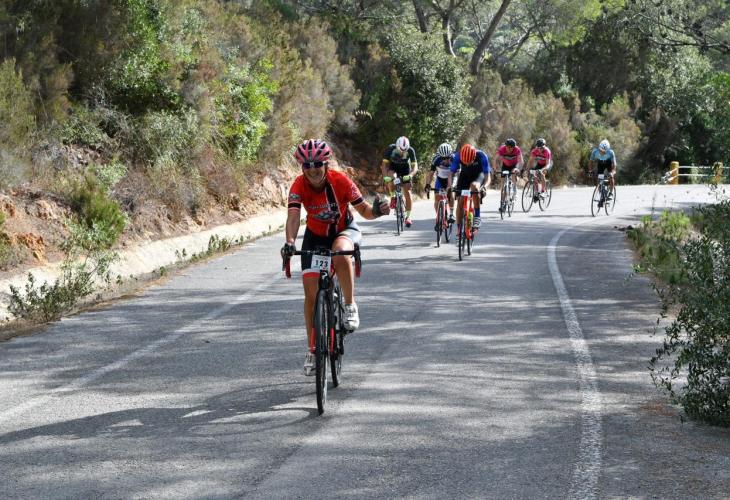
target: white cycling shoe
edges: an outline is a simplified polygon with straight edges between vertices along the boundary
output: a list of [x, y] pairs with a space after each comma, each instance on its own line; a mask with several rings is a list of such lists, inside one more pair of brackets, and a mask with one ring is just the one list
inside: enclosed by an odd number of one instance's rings
[[344, 309], [344, 328], [348, 330], [353, 331], [358, 328], [360, 323], [358, 309], [356, 303], [350, 304], [345, 304]]
[[306, 354], [304, 364], [303, 370], [305, 376], [313, 376], [315, 373], [315, 363], [314, 354], [308, 351]]

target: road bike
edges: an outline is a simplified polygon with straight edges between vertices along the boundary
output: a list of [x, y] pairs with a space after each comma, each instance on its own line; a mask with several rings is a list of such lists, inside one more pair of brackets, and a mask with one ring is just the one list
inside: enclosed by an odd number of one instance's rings
[[[313, 314], [313, 333], [315, 340], [315, 375], [317, 408], [320, 415], [324, 412], [327, 401], [328, 371], [331, 375], [332, 386], [336, 387], [342, 382], [342, 361], [344, 354], [344, 336], [350, 332], [344, 328], [344, 298], [332, 262], [332, 257], [339, 256], [352, 256], [355, 263], [355, 276], [360, 277], [361, 262], [359, 245], [352, 251], [335, 251], [325, 248], [317, 248], [313, 250], [295, 251], [290, 255], [312, 255], [312, 268], [319, 269], [319, 277], [318, 288]], [[283, 263], [283, 268], [287, 277], [291, 278], [290, 257], [286, 256]]]
[[458, 228], [458, 238], [457, 242], [459, 261], [463, 260], [463, 255], [471, 255], [471, 249], [475, 233], [473, 227], [474, 211], [472, 197], [472, 193], [470, 189], [465, 189], [461, 191], [458, 203], [460, 204], [462, 216]]
[[[436, 237], [436, 246], [439, 247], [443, 235], [444, 242], [448, 243], [450, 240], [453, 228], [453, 222], [449, 222], [448, 213], [448, 190], [441, 188], [436, 196], [438, 196], [438, 204], [435, 227]], [[430, 198], [431, 187], [427, 185], [427, 198]]]
[[402, 190], [401, 184], [401, 180], [396, 174], [393, 179], [393, 183], [395, 187], [395, 196], [396, 202], [395, 206], [396, 226], [396, 234], [400, 236], [400, 233], [404, 231], [405, 211], [405, 199]]
[[[595, 217], [603, 207], [606, 215], [613, 213], [616, 201], [616, 187], [611, 188], [609, 182], [609, 177], [604, 174], [598, 174], [598, 183], [593, 192], [591, 204], [591, 214]], [[591, 175], [595, 175], [592, 172]]]
[[534, 202], [538, 202], [539, 207], [541, 211], [546, 210], [550, 204], [552, 196], [552, 186], [549, 179], [545, 179], [545, 190], [540, 193], [540, 178], [538, 175], [539, 169], [531, 169], [529, 172], [529, 178], [523, 189], [522, 196], [522, 208], [524, 212], [529, 212]]
[[511, 217], [514, 207], [516, 188], [513, 183], [510, 171], [502, 170], [501, 174], [503, 179], [503, 183], [502, 190], [500, 208], [500, 215], [503, 220], [505, 212]]

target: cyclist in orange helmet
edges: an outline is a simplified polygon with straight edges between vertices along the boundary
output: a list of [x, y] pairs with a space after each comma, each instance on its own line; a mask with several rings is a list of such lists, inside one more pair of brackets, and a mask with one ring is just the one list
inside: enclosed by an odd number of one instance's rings
[[[485, 190], [491, 179], [491, 168], [488, 156], [483, 150], [479, 150], [470, 144], [464, 144], [461, 148], [459, 152], [455, 154], [451, 164], [449, 179], [449, 185], [452, 185], [457, 197], [462, 190], [469, 189], [471, 190], [474, 207], [474, 213], [473, 228], [478, 229], [481, 223], [480, 212], [480, 199], [479, 192]], [[457, 202], [456, 217], [457, 222], [461, 221], [462, 216], [461, 211], [461, 206]], [[454, 174], [460, 170], [455, 187], [452, 182]]]

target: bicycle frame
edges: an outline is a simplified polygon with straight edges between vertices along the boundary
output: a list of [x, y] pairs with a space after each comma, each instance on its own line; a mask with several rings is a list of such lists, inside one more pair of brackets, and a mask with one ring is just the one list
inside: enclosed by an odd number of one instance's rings
[[436, 196], [438, 201], [437, 216], [436, 220], [437, 222], [436, 235], [437, 241], [437, 246], [440, 246], [441, 234], [443, 233], [447, 243], [450, 238], [450, 227], [451, 225], [448, 221], [448, 193], [446, 189], [441, 188]]
[[397, 230], [397, 235], [404, 231], [405, 207], [405, 198], [402, 191], [401, 183], [401, 179], [395, 173], [392, 181], [395, 187], [396, 197], [396, 207], [395, 211]]
[[474, 214], [472, 195], [479, 193], [474, 193], [469, 188], [461, 191], [458, 202], [461, 209], [461, 220], [459, 221], [458, 250], [459, 260], [462, 260], [465, 246], [467, 255], [471, 255], [471, 244], [474, 235], [472, 225]]

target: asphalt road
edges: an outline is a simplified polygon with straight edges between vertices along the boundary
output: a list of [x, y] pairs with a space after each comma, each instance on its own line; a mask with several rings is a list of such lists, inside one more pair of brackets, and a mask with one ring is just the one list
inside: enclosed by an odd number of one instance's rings
[[265, 238], [232, 253], [189, 268], [137, 297], [63, 320], [40, 333], [0, 343], [0, 498], [466, 498], [728, 498], [730, 487], [730, 431], [684, 421], [651, 384], [646, 365], [662, 336], [652, 334], [660, 310], [646, 277], [631, 276], [632, 257], [623, 232], [616, 229], [661, 206], [684, 207], [710, 199], [705, 187], [621, 187], [615, 215], [590, 218], [588, 188], [556, 190], [550, 209], [498, 220], [496, 192], [489, 192], [485, 221], [472, 255], [459, 263], [454, 244], [434, 248], [432, 203], [417, 203], [413, 227], [397, 238], [392, 216], [364, 224], [363, 275], [356, 285], [362, 328], [348, 339], [342, 386], [330, 392], [330, 403], [324, 416], [317, 416], [313, 379], [300, 373], [305, 350], [301, 282], [284, 278], [280, 270], [281, 235]]

